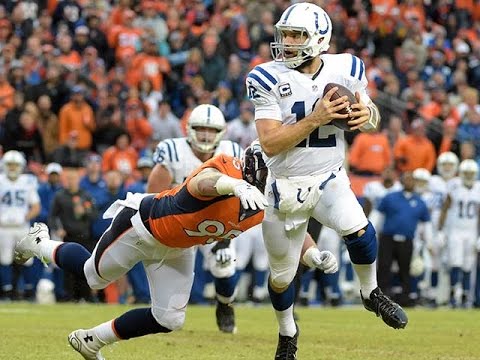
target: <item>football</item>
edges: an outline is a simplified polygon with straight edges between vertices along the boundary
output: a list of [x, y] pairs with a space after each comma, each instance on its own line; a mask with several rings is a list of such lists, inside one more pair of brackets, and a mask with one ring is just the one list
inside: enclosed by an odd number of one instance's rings
[[[358, 102], [355, 96], [349, 89], [342, 85], [334, 83], [328, 83], [325, 87], [323, 95], [324, 95], [334, 87], [337, 87], [338, 89], [332, 96], [330, 100], [332, 101], [344, 96], [347, 96], [350, 104], [354, 104]], [[330, 124], [331, 124], [345, 131], [352, 131], [346, 122], [354, 118], [348, 118], [346, 119], [336, 119], [332, 120]], [[350, 106], [349, 106], [338, 112], [341, 114], [349, 114], [353, 111]]]

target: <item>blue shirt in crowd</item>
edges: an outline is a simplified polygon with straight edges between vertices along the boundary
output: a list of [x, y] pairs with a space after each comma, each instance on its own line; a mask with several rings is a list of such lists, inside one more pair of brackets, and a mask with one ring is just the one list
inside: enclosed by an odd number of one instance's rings
[[34, 219], [34, 221], [46, 223], [47, 225], [50, 210], [55, 194], [57, 191], [63, 188], [60, 184], [54, 185], [48, 182], [43, 182], [45, 183], [40, 183], [38, 190], [38, 194], [40, 199], [41, 207], [41, 211], [39, 215]]
[[404, 191], [397, 191], [386, 195], [380, 202], [378, 209], [385, 217], [385, 219], [382, 233], [385, 235], [402, 235], [409, 239], [413, 239], [418, 223], [430, 221], [430, 215], [426, 204], [418, 194], [414, 193], [407, 197]]

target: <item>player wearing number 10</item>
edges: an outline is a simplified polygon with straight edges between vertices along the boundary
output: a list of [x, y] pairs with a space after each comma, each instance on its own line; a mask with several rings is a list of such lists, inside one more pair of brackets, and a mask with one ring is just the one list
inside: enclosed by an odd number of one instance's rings
[[[293, 317], [294, 286], [292, 282], [295, 275], [300, 257], [300, 253], [309, 218], [313, 217], [343, 236], [353, 264], [359, 278], [364, 306], [378, 315], [391, 327], [402, 328], [406, 326], [407, 318], [401, 307], [385, 296], [377, 286], [376, 275], [377, 240], [374, 228], [368, 221], [350, 187], [350, 183], [344, 168], [345, 143], [343, 131], [328, 123], [335, 119], [345, 119], [352, 130], [376, 131], [380, 120], [378, 110], [366, 93], [367, 83], [364, 62], [352, 54], [321, 54], [328, 50], [332, 31], [332, 23], [327, 13], [319, 6], [309, 3], [296, 3], [286, 9], [275, 26], [275, 40], [271, 45], [273, 61], [258, 66], [251, 70], [246, 79], [247, 92], [255, 107], [255, 119], [260, 142], [270, 171], [266, 192], [269, 203], [262, 226], [270, 267], [269, 292], [279, 325], [279, 340], [275, 359], [281, 360], [296, 359], [298, 330]], [[339, 89], [333, 88], [322, 97], [325, 86], [329, 83], [336, 83], [345, 86], [355, 94], [358, 104], [348, 104], [346, 95], [331, 102], [331, 97]], [[353, 112], [344, 116], [338, 112], [350, 105]]]

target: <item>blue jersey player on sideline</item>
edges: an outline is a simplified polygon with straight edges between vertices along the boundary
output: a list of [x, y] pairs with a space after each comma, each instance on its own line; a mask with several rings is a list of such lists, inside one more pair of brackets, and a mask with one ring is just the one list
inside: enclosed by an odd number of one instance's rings
[[[366, 93], [367, 82], [364, 63], [357, 57], [351, 54], [322, 54], [328, 50], [332, 31], [332, 23], [327, 13], [317, 5], [309, 3], [296, 3], [286, 9], [275, 26], [275, 40], [271, 45], [273, 61], [256, 66], [247, 76], [246, 85], [248, 94], [255, 107], [256, 127], [270, 173], [265, 193], [269, 201], [262, 227], [270, 265], [269, 292], [279, 325], [279, 339], [275, 359], [280, 360], [296, 359], [298, 331], [293, 315], [293, 305], [295, 293], [293, 281], [300, 259], [300, 253], [309, 218], [313, 217], [323, 224], [333, 229], [344, 238], [351, 260], [360, 282], [362, 299], [366, 309], [381, 317], [386, 324], [394, 328], [404, 328], [407, 323], [407, 316], [401, 307], [383, 294], [377, 285], [376, 272], [377, 241], [374, 227], [370, 224], [350, 187], [350, 183], [343, 165], [345, 154], [345, 143], [343, 131], [329, 124], [332, 120], [352, 118], [348, 123], [351, 129], [368, 132], [376, 130], [381, 119], [378, 110]], [[329, 83], [341, 84], [356, 94], [358, 104], [349, 104], [345, 96], [332, 101], [331, 97], [338, 88], [333, 88], [323, 96], [324, 88]], [[343, 115], [338, 112], [350, 105], [350, 115]]]

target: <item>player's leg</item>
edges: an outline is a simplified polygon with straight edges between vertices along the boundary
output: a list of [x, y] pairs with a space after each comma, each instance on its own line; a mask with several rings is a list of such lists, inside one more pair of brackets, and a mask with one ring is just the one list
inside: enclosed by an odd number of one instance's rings
[[[28, 261], [24, 263], [21, 269], [24, 281], [24, 289], [23, 298], [28, 301], [35, 301], [35, 291], [36, 285], [43, 273], [43, 267], [40, 261], [36, 260], [35, 262], [33, 258]], [[12, 234], [14, 238], [15, 244], [21, 240], [29, 230], [29, 226], [13, 229]]]
[[4, 227], [0, 227], [0, 299], [3, 297], [11, 300], [13, 295], [13, 268], [12, 266], [14, 255], [15, 240], [11, 230]]
[[253, 254], [253, 267], [254, 271], [253, 284], [253, 291], [252, 296], [254, 301], [259, 302], [263, 301], [267, 295], [267, 287], [268, 265], [268, 256], [263, 239], [263, 237], [261, 225], [257, 225], [259, 226], [254, 227], [251, 234], [252, 238]]
[[236, 287], [238, 280], [238, 276], [236, 271], [234, 258], [236, 258], [234, 241], [234, 238], [225, 250], [229, 252], [232, 260], [226, 263], [219, 262], [216, 255], [215, 246], [206, 246], [204, 253], [207, 263], [208, 268], [213, 276], [214, 280], [217, 304], [216, 305], [216, 320], [220, 331], [228, 333], [232, 333], [236, 332], [235, 319], [233, 304], [236, 294]]
[[456, 291], [457, 285], [460, 280], [461, 271], [463, 256], [463, 245], [462, 241], [461, 232], [457, 229], [452, 229], [449, 233], [447, 237], [447, 244], [448, 258], [450, 281], [450, 295], [449, 300], [450, 306], [454, 308], [457, 306], [456, 295]]
[[471, 298], [470, 294], [471, 288], [471, 273], [474, 267], [475, 263], [476, 253], [471, 250], [475, 248], [476, 235], [472, 232], [468, 233], [468, 232], [463, 236], [464, 247], [463, 251], [462, 280], [462, 307], [469, 307], [471, 304]]
[[151, 334], [168, 333], [181, 328], [184, 323], [186, 309], [193, 281], [194, 269], [194, 248], [173, 250], [158, 244], [157, 249], [151, 249], [152, 258], [145, 262], [145, 269], [151, 290], [152, 302], [151, 307], [133, 309], [114, 319], [108, 321], [90, 329], [84, 330], [77, 330], [71, 333], [69, 337], [70, 342], [85, 345], [88, 338], [92, 339], [90, 343], [96, 346], [92, 349], [97, 351], [104, 346], [122, 340], [126, 340]]
[[285, 229], [285, 215], [280, 213], [271, 206], [266, 210], [264, 220], [262, 223], [263, 238], [268, 255], [270, 270], [270, 274], [268, 286], [271, 302], [275, 312], [279, 326], [279, 338], [275, 358], [280, 360], [293, 358], [296, 356], [298, 336], [298, 328], [294, 320], [293, 307], [295, 299], [295, 289], [294, 280], [299, 263], [308, 223], [307, 219], [295, 229], [287, 232]]
[[408, 320], [402, 308], [382, 293], [377, 284], [376, 262], [377, 252], [377, 241], [375, 229], [367, 219], [350, 186], [350, 182], [343, 168], [335, 178], [327, 183], [319, 202], [313, 212], [313, 217], [325, 225], [332, 227], [344, 238], [352, 263], [360, 283], [362, 299], [367, 310], [375, 312], [388, 325], [395, 328], [402, 328], [406, 326]]

